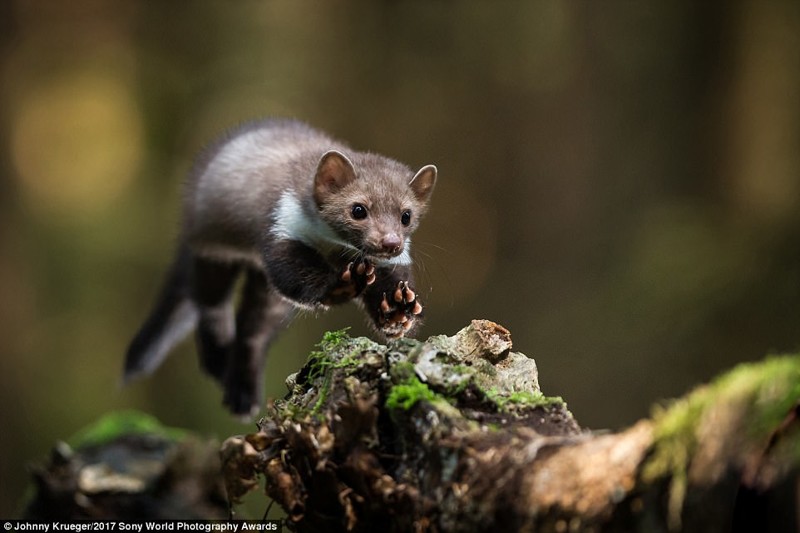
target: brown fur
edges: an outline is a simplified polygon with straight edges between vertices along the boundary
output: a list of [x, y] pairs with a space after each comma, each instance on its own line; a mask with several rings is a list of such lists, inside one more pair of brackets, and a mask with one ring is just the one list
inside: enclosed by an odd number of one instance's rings
[[[195, 324], [202, 367], [225, 386], [224, 401], [233, 413], [246, 415], [258, 409], [263, 393], [261, 375], [266, 348], [278, 331], [290, 321], [294, 307], [322, 307], [355, 299], [363, 306], [377, 331], [388, 338], [413, 333], [423, 309], [414, 292], [407, 244], [426, 209], [436, 178], [436, 167], [426, 166], [416, 173], [401, 163], [376, 154], [359, 152], [297, 121], [266, 121], [250, 123], [222, 138], [198, 159], [186, 187], [183, 231], [176, 260], [157, 306], [130, 346], [126, 357], [125, 380], [153, 370]], [[239, 311], [234, 315], [234, 287], [241, 274], [247, 279]], [[363, 205], [365, 216], [355, 216], [354, 204]]]

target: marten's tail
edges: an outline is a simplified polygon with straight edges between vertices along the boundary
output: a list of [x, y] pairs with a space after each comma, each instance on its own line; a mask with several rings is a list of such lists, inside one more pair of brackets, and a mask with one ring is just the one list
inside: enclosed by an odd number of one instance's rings
[[186, 246], [181, 246], [176, 259], [169, 272], [156, 304], [149, 316], [132, 341], [127, 351], [122, 382], [126, 383], [140, 375], [150, 373], [160, 365], [172, 348], [187, 336], [196, 326], [198, 319], [198, 309], [190, 297], [191, 256]]

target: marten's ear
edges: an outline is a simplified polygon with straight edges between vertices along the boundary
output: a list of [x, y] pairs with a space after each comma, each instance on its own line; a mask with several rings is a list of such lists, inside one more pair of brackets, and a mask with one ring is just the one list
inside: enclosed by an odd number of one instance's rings
[[427, 202], [434, 187], [437, 175], [437, 168], [433, 165], [426, 165], [418, 171], [409, 183], [409, 185], [415, 196], [420, 202], [425, 203]]
[[330, 150], [321, 157], [316, 173], [314, 181], [314, 197], [318, 206], [324, 204], [328, 197], [341, 189], [354, 180], [356, 176], [354, 168], [351, 162], [345, 155], [338, 151], [334, 150]]

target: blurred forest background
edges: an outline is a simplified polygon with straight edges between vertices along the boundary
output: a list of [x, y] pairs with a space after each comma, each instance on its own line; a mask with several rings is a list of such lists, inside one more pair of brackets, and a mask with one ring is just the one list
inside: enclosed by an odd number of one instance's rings
[[[6, 0], [0, 4], [0, 503], [0, 517], [17, 514], [25, 485], [27, 464], [44, 456], [51, 445], [112, 410], [134, 408], [157, 415], [163, 422], [221, 438], [253, 428], [233, 421], [221, 407], [221, 390], [199, 371], [190, 341], [150, 378], [120, 388], [123, 351], [155, 299], [177, 234], [181, 182], [197, 150], [225, 129], [254, 116], [289, 116], [303, 119], [360, 148], [390, 155], [415, 167], [434, 162], [441, 172], [431, 211], [415, 238], [420, 290], [429, 307], [423, 336], [455, 332], [474, 318], [492, 319], [511, 329], [516, 349], [536, 358], [544, 393], [563, 396], [582, 425], [618, 429], [647, 414], [652, 403], [681, 393], [735, 363], [799, 349], [800, 329], [800, 2], [748, 0], [729, 2], [307, 2], [237, 1], [170, 2]], [[274, 346], [267, 367], [267, 394], [282, 397], [284, 376], [297, 369], [325, 330], [352, 325], [353, 334], [369, 333], [360, 314], [350, 305], [322, 316], [300, 318]]]

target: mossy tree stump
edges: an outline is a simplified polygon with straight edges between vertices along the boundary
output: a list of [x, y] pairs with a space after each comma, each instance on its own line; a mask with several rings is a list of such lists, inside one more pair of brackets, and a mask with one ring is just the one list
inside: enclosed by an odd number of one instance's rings
[[328, 334], [302, 370], [288, 379], [289, 396], [271, 404], [256, 433], [228, 439], [223, 446], [223, 465], [229, 497], [235, 500], [265, 481], [266, 493], [286, 510], [289, 528], [299, 531], [723, 531], [757, 525], [759, 530], [796, 531], [800, 458], [800, 356], [773, 358], [761, 364], [743, 366], [620, 433], [596, 433], [580, 428], [561, 399], [542, 395], [534, 360], [512, 351], [509, 331], [489, 321], [475, 321], [453, 337], [435, 336], [426, 341], [400, 340], [386, 347], [363, 338], [351, 339], [342, 333]]

